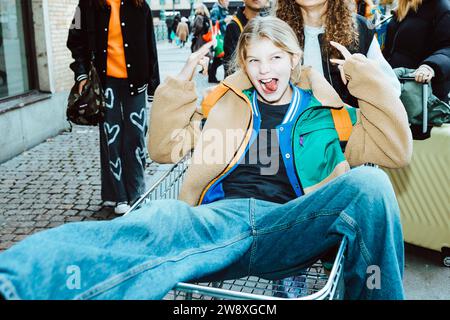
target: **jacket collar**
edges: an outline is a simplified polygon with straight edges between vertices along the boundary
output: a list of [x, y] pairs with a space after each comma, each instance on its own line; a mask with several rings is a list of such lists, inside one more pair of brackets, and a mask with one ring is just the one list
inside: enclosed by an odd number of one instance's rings
[[[344, 103], [335, 90], [326, 80], [321, 74], [309, 67], [302, 67], [301, 75], [299, 81], [295, 82], [294, 84], [304, 90], [311, 90], [314, 96], [322, 105], [339, 108], [343, 106]], [[223, 84], [225, 85], [237, 93], [252, 88], [253, 86], [245, 72], [240, 70], [223, 79]]]

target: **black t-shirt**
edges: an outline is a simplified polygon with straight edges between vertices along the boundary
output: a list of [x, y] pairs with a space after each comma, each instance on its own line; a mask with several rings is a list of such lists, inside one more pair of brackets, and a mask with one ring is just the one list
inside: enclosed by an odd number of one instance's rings
[[296, 195], [289, 181], [284, 164], [282, 159], [275, 127], [281, 123], [289, 107], [289, 104], [273, 106], [258, 101], [262, 121], [260, 131], [257, 137], [253, 142], [245, 156], [235, 169], [224, 180], [222, 184], [226, 199], [235, 198], [254, 198], [279, 203], [285, 203], [295, 198]]

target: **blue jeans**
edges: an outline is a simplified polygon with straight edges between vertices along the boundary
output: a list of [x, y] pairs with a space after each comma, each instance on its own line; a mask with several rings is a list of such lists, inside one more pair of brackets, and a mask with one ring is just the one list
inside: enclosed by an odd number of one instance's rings
[[[404, 295], [402, 283], [403, 267], [403, 241], [398, 207], [393, 190], [388, 178], [381, 170], [370, 167], [358, 167], [332, 181], [314, 192], [284, 204], [279, 204], [253, 199], [230, 199], [192, 208], [182, 201], [172, 200], [154, 201], [148, 206], [111, 221], [71, 223], [33, 235], [0, 254], [0, 293], [7, 298], [43, 299], [161, 299], [178, 282], [203, 278], [216, 279], [234, 278], [251, 275], [274, 279], [292, 275], [304, 267], [304, 263], [313, 260], [338, 243], [343, 236], [349, 240], [345, 260], [344, 279], [346, 287], [346, 299], [402, 299]], [[374, 265], [380, 269], [380, 286], [373, 289], [366, 285], [372, 273], [367, 271]]]
[[146, 149], [145, 139], [147, 122], [146, 109], [146, 96], [144, 92], [134, 96], [130, 96], [128, 80], [115, 78], [107, 77], [105, 87], [106, 105], [105, 120], [99, 125], [100, 137], [101, 189], [101, 197], [103, 201], [122, 202], [134, 203], [145, 191], [145, 184], [144, 173], [146, 162]]

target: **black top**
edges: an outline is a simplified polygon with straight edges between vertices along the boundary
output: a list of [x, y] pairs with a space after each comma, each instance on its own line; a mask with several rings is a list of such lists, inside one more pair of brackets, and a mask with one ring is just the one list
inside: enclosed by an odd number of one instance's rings
[[[124, 1], [120, 10], [120, 16], [124, 46], [124, 50], [127, 69], [130, 94], [136, 95], [144, 91], [148, 84], [147, 92], [151, 97], [160, 82], [157, 53], [151, 10], [145, 1], [141, 7], [135, 7], [131, 1]], [[71, 52], [75, 61], [69, 66], [74, 72], [76, 82], [87, 78], [90, 58], [89, 49], [89, 36], [94, 36], [95, 44], [95, 65], [103, 85], [105, 85], [109, 23], [110, 15], [110, 7], [106, 5], [102, 7], [97, 5], [98, 1], [80, 0], [75, 18], [79, 21], [73, 21], [73, 27], [70, 28], [67, 42], [67, 46]], [[88, 32], [88, 23], [92, 16], [94, 30]]]
[[[225, 72], [226, 76], [230, 74], [229, 68], [229, 64], [231, 60], [233, 54], [236, 48], [241, 32], [239, 25], [232, 19], [228, 25], [227, 24], [224, 40], [224, 55], [223, 59]], [[239, 7], [236, 12], [235, 16], [240, 22], [243, 28], [245, 27], [248, 21], [243, 12], [244, 8]]]
[[235, 198], [254, 198], [279, 203], [285, 203], [297, 197], [289, 181], [284, 164], [282, 159], [275, 128], [281, 123], [288, 109], [289, 105], [280, 105], [274, 106], [259, 102], [261, 118], [261, 127], [258, 135], [242, 160], [230, 175], [224, 180], [222, 184], [226, 199]]
[[450, 88], [450, 4], [448, 0], [425, 0], [415, 13], [412, 9], [400, 23], [394, 17], [389, 23], [387, 29], [385, 46], [383, 53], [386, 59], [393, 68], [402, 67], [414, 69], [418, 68], [422, 64], [426, 64], [432, 67], [435, 72], [435, 76], [432, 81], [432, 85], [433, 93], [442, 100], [448, 101], [448, 95]]

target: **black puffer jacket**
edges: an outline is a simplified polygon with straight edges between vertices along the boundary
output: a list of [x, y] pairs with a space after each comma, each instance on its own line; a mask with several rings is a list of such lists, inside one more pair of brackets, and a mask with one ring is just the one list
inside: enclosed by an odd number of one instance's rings
[[[230, 63], [234, 52], [237, 46], [238, 41], [241, 33], [240, 27], [236, 21], [232, 20], [227, 24], [224, 40], [224, 59], [223, 57], [225, 73], [227, 75], [231, 74], [230, 73]], [[245, 16], [243, 12], [244, 8], [238, 8], [235, 16], [240, 22], [243, 29], [249, 21]]]
[[425, 0], [415, 13], [412, 9], [408, 14], [400, 23], [394, 18], [389, 22], [386, 37], [386, 43], [383, 52], [384, 55], [393, 68], [403, 67], [415, 69], [424, 64], [432, 67], [435, 72], [435, 76], [432, 80], [432, 85], [433, 93], [439, 98], [444, 101], [449, 101], [448, 95], [450, 88], [450, 2], [447, 0]]
[[[145, 1], [142, 7], [135, 7], [130, 0], [122, 0], [121, 5], [120, 16], [127, 69], [130, 95], [135, 95], [147, 90], [149, 96], [153, 96], [154, 92], [160, 81], [152, 15], [149, 7]], [[86, 78], [89, 68], [89, 45], [87, 28], [89, 16], [88, 11], [93, 12], [95, 43], [95, 65], [103, 85], [106, 79], [106, 70], [108, 33], [110, 13], [110, 6], [101, 7], [90, 0], [80, 0], [76, 14], [81, 15], [81, 24], [74, 20], [68, 36], [67, 46], [70, 50], [75, 61], [69, 67], [74, 71], [76, 82]]]

